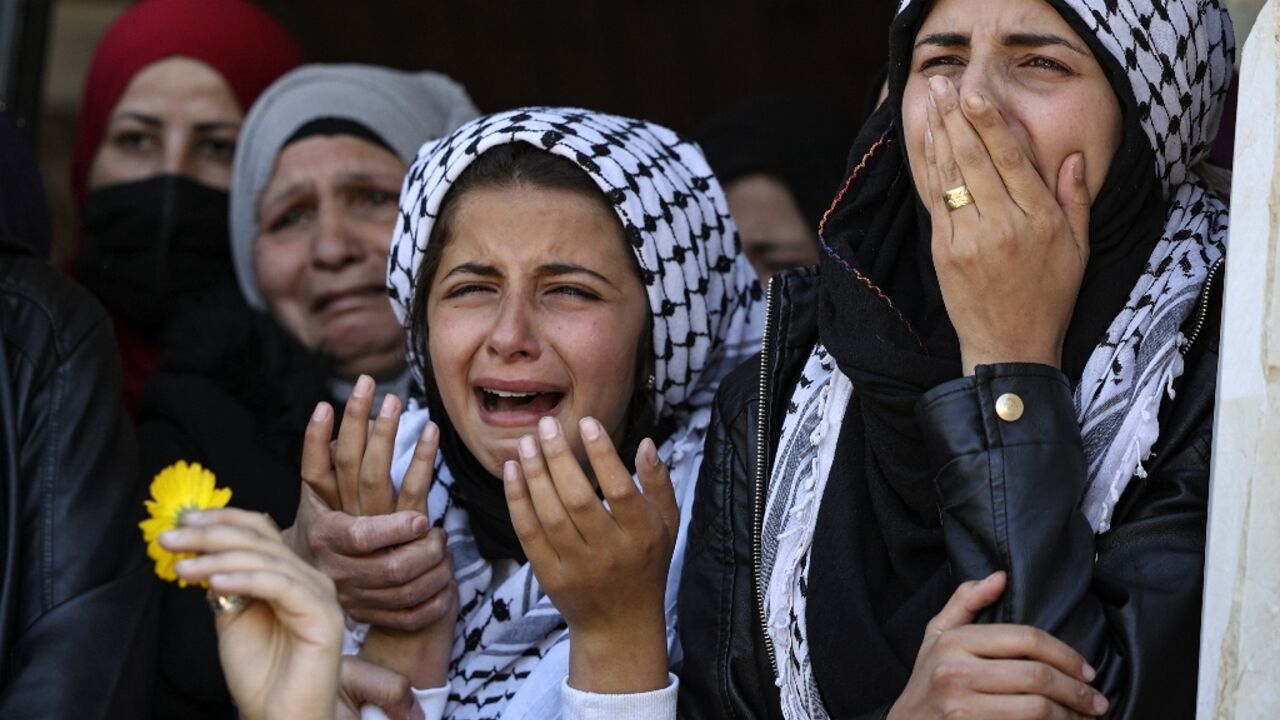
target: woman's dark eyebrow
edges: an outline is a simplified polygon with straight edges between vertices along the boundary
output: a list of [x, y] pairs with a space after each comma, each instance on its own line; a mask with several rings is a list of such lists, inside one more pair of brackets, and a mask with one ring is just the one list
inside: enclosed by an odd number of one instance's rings
[[942, 33], [933, 33], [922, 38], [915, 46], [916, 49], [926, 45], [931, 45], [950, 48], [955, 47], [967, 48], [970, 44], [970, 40], [969, 36], [959, 33], [953, 32], [944, 32]]
[[597, 272], [580, 265], [569, 263], [550, 263], [542, 265], [537, 268], [538, 273], [544, 275], [557, 276], [575, 274], [585, 274], [595, 278], [617, 289], [617, 285], [603, 275]]
[[125, 111], [113, 116], [110, 120], [110, 124], [125, 120], [130, 120], [152, 127], [159, 127], [164, 124], [160, 118], [133, 111]]
[[[580, 265], [569, 263], [550, 263], [537, 266], [536, 271], [539, 275], [552, 276], [559, 276], [577, 274], [585, 274], [595, 278], [613, 287], [618, 287], [604, 275]], [[487, 264], [475, 262], [467, 262], [459, 265], [450, 270], [442, 279], [462, 274], [478, 275], [484, 277], [501, 277], [502, 273], [494, 266]]]
[[240, 128], [240, 123], [229, 121], [211, 121], [207, 122], [201, 122], [194, 125], [195, 132], [210, 132], [222, 130], [235, 131]]
[[[1037, 48], [1051, 46], [1062, 46], [1083, 55], [1090, 55], [1085, 50], [1063, 37], [1051, 34], [1031, 33], [1010, 33], [1002, 38], [1002, 44], [1008, 47], [1022, 47]], [[931, 34], [924, 37], [914, 46], [918, 49], [923, 46], [928, 45], [950, 48], [968, 48], [971, 44], [969, 36], [959, 33], [949, 32]]]
[[501, 277], [501, 274], [497, 268], [491, 265], [473, 262], [467, 262], [459, 265], [450, 270], [442, 279], [446, 279], [455, 275], [466, 274], [476, 275], [484, 277]]
[[1057, 35], [1032, 33], [1015, 33], [1007, 35], [1003, 38], [1003, 45], [1011, 47], [1020, 47], [1037, 48], [1051, 46], [1061, 46], [1083, 55], [1090, 55], [1067, 39]]

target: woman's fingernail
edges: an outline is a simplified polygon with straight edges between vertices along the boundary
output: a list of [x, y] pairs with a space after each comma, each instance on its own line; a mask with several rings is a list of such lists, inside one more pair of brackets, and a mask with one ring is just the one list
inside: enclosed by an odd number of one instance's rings
[[1109, 701], [1100, 693], [1095, 696], [1093, 706], [1096, 713], [1100, 716], [1105, 714], [1109, 707]]
[[158, 540], [162, 546], [168, 546], [180, 541], [184, 533], [180, 530], [171, 530], [162, 533], [158, 536]]
[[580, 431], [584, 439], [590, 442], [594, 442], [599, 439], [602, 433], [602, 429], [599, 423], [594, 418], [586, 417], [579, 420]]
[[367, 375], [361, 375], [358, 379], [353, 389], [352, 395], [357, 398], [363, 398], [368, 396], [372, 391], [374, 383], [373, 379]]
[[384, 397], [379, 413], [380, 417], [389, 418], [393, 416], [398, 405], [398, 400], [393, 394], [389, 394]]
[[181, 520], [180, 524], [184, 526], [192, 526], [205, 524], [207, 517], [203, 511], [194, 509], [185, 511], [181, 515]]
[[425, 427], [422, 434], [421, 439], [428, 443], [432, 443], [437, 440], [439, 431], [437, 425], [433, 422], [428, 422]]
[[536, 440], [530, 435], [525, 435], [520, 438], [518, 445], [519, 452], [522, 457], [526, 459], [536, 459], [538, 451]]
[[985, 99], [980, 95], [970, 95], [965, 99], [966, 105], [971, 111], [982, 111], [985, 107]]
[[641, 450], [642, 456], [652, 469], [658, 466], [659, 460], [656, 446], [652, 439], [646, 437], [641, 444]]
[[313, 412], [312, 419], [313, 422], [321, 422], [328, 419], [331, 411], [329, 404], [325, 402], [319, 402]]
[[179, 573], [185, 573], [191, 570], [194, 563], [194, 559], [184, 559], [176, 562], [174, 568]]
[[936, 97], [943, 97], [947, 93], [949, 84], [945, 78], [936, 75], [930, 79], [929, 82], [931, 93]]
[[556, 438], [559, 431], [559, 427], [557, 422], [554, 418], [548, 417], [542, 417], [538, 423], [539, 435], [545, 440], [551, 440]]
[[1078, 153], [1073, 162], [1075, 180], [1080, 183], [1084, 182], [1084, 170], [1085, 162], [1083, 154]]
[[1085, 662], [1082, 668], [1082, 678], [1087, 682], [1092, 682], [1096, 675], [1096, 670], [1087, 662]]
[[517, 463], [513, 460], [507, 460], [503, 466], [503, 478], [505, 483], [512, 483], [516, 482], [518, 477], [517, 470]]

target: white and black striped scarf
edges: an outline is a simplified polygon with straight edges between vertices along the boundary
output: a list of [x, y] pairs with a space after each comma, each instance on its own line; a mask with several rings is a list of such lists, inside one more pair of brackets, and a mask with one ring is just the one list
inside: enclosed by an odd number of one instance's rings
[[[417, 272], [443, 198], [460, 174], [485, 150], [508, 143], [527, 143], [574, 162], [590, 176], [616, 211], [642, 271], [652, 316], [657, 401], [660, 415], [673, 421], [677, 429], [658, 450], [670, 467], [682, 521], [666, 592], [669, 646], [676, 661], [675, 604], [685, 533], [712, 399], [722, 377], [758, 349], [764, 310], [763, 297], [749, 263], [739, 254], [736, 233], [723, 192], [697, 146], [656, 124], [578, 109], [527, 108], [481, 118], [422, 148], [407, 177], [400, 200], [401, 219], [389, 258], [388, 287], [398, 318], [408, 323]], [[541, 590], [529, 565], [506, 560], [495, 564], [480, 555], [465, 510], [458, 506], [449, 490], [455, 478], [440, 459], [429, 498], [431, 521], [447, 529], [462, 603], [451, 669], [448, 718], [553, 718], [559, 715], [561, 685], [568, 671], [568, 644], [564, 620]], [[427, 417], [426, 409], [414, 409], [403, 416], [392, 475], [399, 483]], [[411, 350], [409, 361], [421, 387], [423, 365]]]
[[[1126, 70], [1141, 113], [1140, 122], [1156, 154], [1156, 170], [1170, 204], [1165, 229], [1129, 298], [1088, 360], [1074, 396], [1088, 467], [1088, 486], [1080, 509], [1096, 533], [1108, 531], [1115, 506], [1133, 477], [1145, 477], [1143, 465], [1159, 435], [1158, 416], [1163, 398], [1173, 396], [1172, 383], [1184, 372], [1182, 351], [1187, 341], [1181, 331], [1194, 310], [1212, 266], [1224, 257], [1229, 211], [1192, 169], [1208, 155], [1232, 72], [1234, 41], [1228, 13], [1220, 0], [1065, 0]], [[820, 345], [811, 355], [793, 395], [774, 462], [762, 528], [763, 569], [760, 574], [770, 641], [776, 649], [783, 711], [788, 720], [827, 717], [810, 664], [806, 618], [806, 588], [816, 520], [852, 385]], [[927, 0], [902, 0], [900, 11]]]

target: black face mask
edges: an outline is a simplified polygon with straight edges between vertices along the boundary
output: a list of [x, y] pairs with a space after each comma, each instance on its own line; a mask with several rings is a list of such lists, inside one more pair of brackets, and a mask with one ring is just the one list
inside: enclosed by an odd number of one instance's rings
[[184, 301], [219, 283], [235, 283], [230, 254], [228, 220], [229, 194], [177, 175], [162, 175], [135, 182], [104, 187], [90, 192], [82, 211], [83, 247], [76, 263], [76, 277], [108, 307], [146, 338], [153, 338], [163, 329], [165, 321]]

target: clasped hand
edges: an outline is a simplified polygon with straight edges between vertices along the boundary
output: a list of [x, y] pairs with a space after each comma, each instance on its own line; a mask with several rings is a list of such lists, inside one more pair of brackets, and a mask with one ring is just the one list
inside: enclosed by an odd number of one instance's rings
[[442, 618], [451, 602], [448, 591], [453, 577], [446, 553], [444, 530], [431, 529], [426, 514], [426, 498], [432, 476], [439, 431], [429, 422], [397, 497], [389, 477], [401, 407], [398, 398], [388, 396], [370, 430], [368, 420], [374, 399], [374, 382], [362, 376], [347, 403], [338, 439], [331, 444], [334, 414], [328, 403], [319, 404], [305, 432], [302, 466], [303, 483], [297, 519], [285, 536], [293, 549], [335, 581], [343, 609], [355, 620], [379, 627], [407, 632], [419, 630]]
[[[317, 516], [306, 520], [308, 546], [321, 567], [332, 573], [342, 599], [353, 604], [352, 617], [380, 617], [376, 611], [392, 607], [407, 608], [413, 620], [405, 620], [403, 611], [392, 611], [390, 625], [374, 623], [361, 649], [361, 657], [405, 675], [414, 687], [427, 688], [447, 685], [447, 672], [458, 610], [457, 587], [443, 529], [427, 528], [427, 502], [439, 439], [438, 427], [428, 422], [396, 494], [390, 475], [402, 407], [397, 397], [388, 394], [371, 425], [369, 421], [374, 395], [373, 380], [362, 376], [347, 404], [337, 439], [331, 445], [333, 413], [322, 403], [308, 426], [304, 441], [302, 474], [308, 494], [303, 503], [319, 503]], [[394, 528], [397, 515], [425, 534], [399, 545], [362, 545], [357, 542], [360, 523], [383, 518]], [[320, 532], [325, 524], [348, 527], [348, 534]], [[371, 614], [361, 605], [370, 601], [382, 604]], [[365, 552], [347, 556], [352, 549]], [[340, 537], [340, 543], [325, 542]]]

